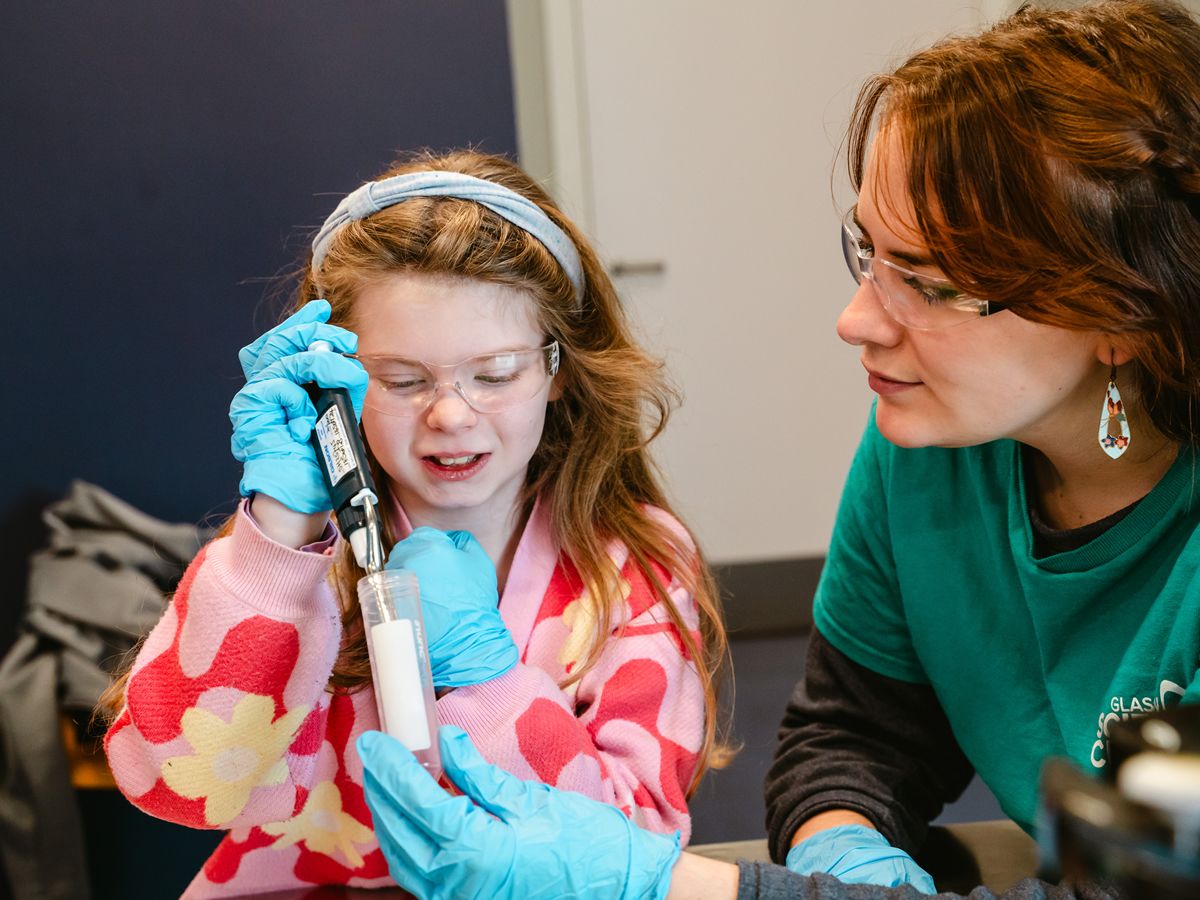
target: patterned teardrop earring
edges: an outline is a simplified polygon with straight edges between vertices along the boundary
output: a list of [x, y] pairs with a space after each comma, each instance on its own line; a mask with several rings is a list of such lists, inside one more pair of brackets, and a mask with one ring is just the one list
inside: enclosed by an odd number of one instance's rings
[[[1100, 447], [1111, 459], [1117, 459], [1125, 452], [1131, 441], [1130, 429], [1120, 393], [1116, 385], [1116, 367], [1113, 363], [1100, 416], [1098, 438]], [[1119, 428], [1119, 434], [1112, 434], [1114, 421]]]

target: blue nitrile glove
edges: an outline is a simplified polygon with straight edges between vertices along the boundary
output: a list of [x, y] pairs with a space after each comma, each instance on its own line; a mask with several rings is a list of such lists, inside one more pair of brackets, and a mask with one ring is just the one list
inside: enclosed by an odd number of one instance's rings
[[930, 875], [902, 850], [892, 846], [880, 832], [867, 826], [852, 824], [837, 826], [818, 832], [790, 849], [786, 859], [786, 867], [805, 876], [819, 871], [827, 873], [846, 883], [869, 884], [896, 888], [906, 884], [925, 894], [936, 894], [937, 890]]
[[247, 381], [274, 362], [306, 349], [316, 340], [328, 341], [334, 351], [341, 353], [356, 353], [358, 341], [357, 335], [341, 327], [327, 324], [332, 309], [325, 299], [316, 299], [309, 302], [288, 318], [263, 334], [239, 351], [239, 361]]
[[322, 324], [330, 312], [326, 301], [313, 301], [284, 323], [243, 350], [241, 358], [249, 382], [236, 394], [229, 409], [233, 430], [231, 445], [233, 456], [244, 464], [240, 490], [244, 496], [263, 492], [299, 513], [317, 513], [331, 509], [331, 503], [310, 437], [317, 413], [301, 384], [314, 382], [324, 387], [342, 387], [348, 389], [356, 414], [360, 414], [369, 378], [360, 363], [337, 352], [307, 351], [307, 338], [330, 340], [336, 350], [355, 347], [357, 339], [350, 331]]
[[463, 531], [444, 532], [428, 527], [420, 527], [393, 547], [385, 568], [403, 568], [412, 571], [417, 577], [434, 687], [458, 687], [488, 681], [510, 670], [518, 662], [519, 653], [498, 609], [497, 581], [494, 566], [487, 554], [470, 533]]
[[561, 791], [541, 783], [523, 781], [483, 760], [463, 730], [447, 725], [440, 729], [441, 758], [446, 774], [465, 796], [451, 796], [438, 786], [403, 745], [387, 735], [369, 731], [359, 737], [356, 745], [364, 765], [364, 787], [376, 834], [394, 881], [423, 900], [475, 897], [520, 900], [567, 897], [594, 898], [665, 898], [672, 868], [680, 853], [678, 833], [670, 837], [641, 830], [616, 808], [572, 792]]

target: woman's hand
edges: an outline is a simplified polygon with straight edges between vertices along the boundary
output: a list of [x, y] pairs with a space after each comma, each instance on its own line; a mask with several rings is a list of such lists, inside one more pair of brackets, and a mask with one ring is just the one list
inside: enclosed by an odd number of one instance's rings
[[536, 782], [525, 782], [483, 760], [464, 731], [447, 725], [439, 733], [441, 756], [446, 774], [465, 796], [449, 796], [398, 741], [376, 731], [362, 734], [356, 745], [364, 766], [364, 789], [378, 839], [393, 878], [400, 886], [422, 898], [486, 897], [507, 900], [570, 897], [665, 898], [673, 866], [680, 855], [678, 836], [668, 837], [639, 829], [617, 808]]
[[417, 576], [434, 684], [437, 688], [458, 687], [488, 681], [510, 670], [519, 660], [517, 648], [499, 613], [496, 574], [491, 560], [472, 535], [464, 531], [443, 532], [427, 527], [420, 527], [391, 550], [386, 568], [406, 568]]
[[793, 845], [786, 858], [787, 868], [804, 875], [822, 872], [832, 875], [845, 883], [880, 885], [886, 887], [897, 887], [907, 884], [925, 894], [936, 894], [937, 890], [931, 877], [904, 851], [891, 845], [878, 830], [860, 824], [843, 824], [821, 830]]
[[[331, 503], [315, 453], [309, 441], [317, 414], [302, 384], [313, 382], [325, 387], [347, 388], [356, 412], [360, 414], [369, 378], [359, 363], [342, 355], [355, 350], [358, 340], [352, 332], [326, 324], [331, 308], [325, 300], [311, 301], [290, 318], [243, 349], [239, 355], [248, 383], [235, 395], [229, 411], [233, 429], [231, 447], [234, 457], [243, 463], [242, 495], [260, 493], [271, 497], [298, 514], [328, 514]], [[311, 352], [306, 349], [311, 340], [326, 339], [337, 352]]]

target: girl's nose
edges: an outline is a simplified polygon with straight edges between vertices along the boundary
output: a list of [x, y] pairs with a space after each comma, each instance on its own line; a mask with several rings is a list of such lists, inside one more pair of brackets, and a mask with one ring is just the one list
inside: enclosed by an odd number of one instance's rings
[[893, 346], [899, 342], [903, 333], [903, 326], [896, 322], [886, 310], [876, 287], [869, 279], [863, 278], [848, 304], [838, 318], [837, 333], [842, 340], [851, 345], [876, 344], [883, 346]]
[[476, 423], [478, 414], [469, 404], [456, 386], [451, 384], [440, 384], [435, 389], [435, 395], [425, 414], [427, 424], [430, 428], [450, 432], [470, 427]]

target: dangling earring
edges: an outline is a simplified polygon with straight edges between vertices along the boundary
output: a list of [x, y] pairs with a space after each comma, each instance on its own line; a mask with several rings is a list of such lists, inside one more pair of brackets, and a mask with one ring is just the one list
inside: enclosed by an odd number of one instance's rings
[[[1131, 440], [1130, 428], [1119, 390], [1116, 385], [1116, 367], [1113, 363], [1100, 417], [1098, 438], [1101, 449], [1112, 459], [1118, 459], [1127, 449]], [[1110, 422], [1113, 418], [1119, 425], [1120, 435], [1110, 434]]]

